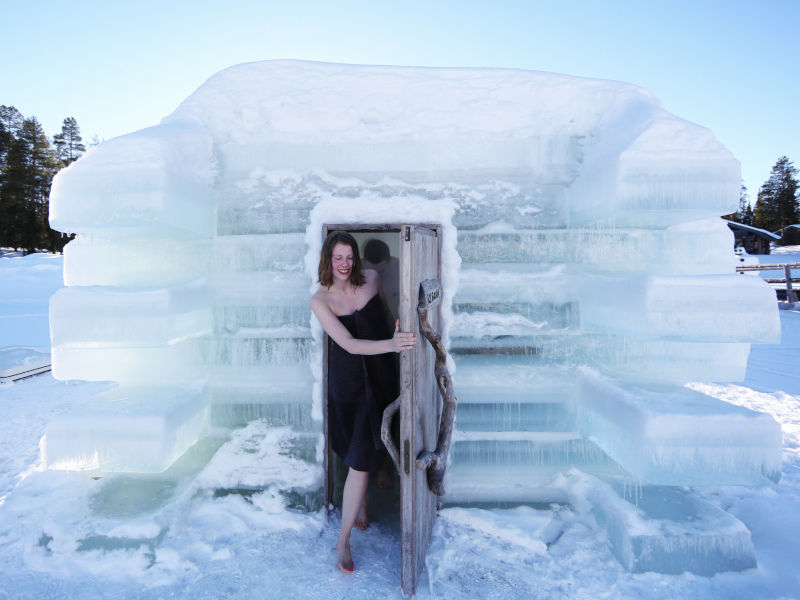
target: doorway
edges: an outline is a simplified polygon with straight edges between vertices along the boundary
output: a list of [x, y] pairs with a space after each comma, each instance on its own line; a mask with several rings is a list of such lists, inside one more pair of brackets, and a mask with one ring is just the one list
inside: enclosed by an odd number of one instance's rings
[[[399, 318], [401, 331], [413, 331], [417, 337], [417, 345], [413, 349], [400, 354], [400, 382], [399, 425], [393, 453], [397, 458], [397, 467], [400, 484], [399, 500], [401, 527], [402, 561], [401, 574], [403, 591], [409, 596], [415, 592], [421, 573], [437, 509], [437, 498], [429, 488], [426, 471], [415, 466], [416, 459], [423, 451], [432, 451], [436, 448], [442, 409], [442, 403], [434, 374], [435, 352], [420, 331], [417, 309], [421, 282], [432, 279], [441, 281], [441, 226], [434, 224], [325, 224], [322, 228], [323, 239], [333, 230], [345, 230], [356, 238], [362, 258], [370, 240], [378, 240], [388, 248], [391, 261], [384, 266], [389, 290], [396, 283], [396, 301], [387, 300], [388, 307]], [[336, 502], [336, 458], [332, 452], [328, 434], [327, 384], [328, 380], [328, 337], [323, 335], [322, 379], [325, 450], [323, 456], [324, 482], [324, 501], [327, 507]], [[433, 329], [440, 330], [441, 321], [438, 309], [427, 315]]]

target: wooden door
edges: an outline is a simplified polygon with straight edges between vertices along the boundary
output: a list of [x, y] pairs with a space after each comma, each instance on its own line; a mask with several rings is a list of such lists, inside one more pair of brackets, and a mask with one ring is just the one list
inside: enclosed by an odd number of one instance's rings
[[[434, 374], [435, 352], [420, 332], [417, 310], [420, 283], [427, 279], [440, 279], [439, 264], [439, 239], [434, 229], [416, 225], [402, 225], [401, 230], [401, 245], [400, 318], [402, 331], [413, 331], [417, 336], [417, 343], [414, 349], [401, 354], [401, 393], [399, 453], [400, 457], [402, 556], [402, 590], [406, 596], [414, 595], [423, 567], [437, 509], [437, 497], [429, 489], [426, 471], [416, 468], [415, 461], [421, 452], [436, 450], [441, 408], [441, 401]], [[433, 329], [440, 330], [439, 310], [435, 310], [428, 317]]]

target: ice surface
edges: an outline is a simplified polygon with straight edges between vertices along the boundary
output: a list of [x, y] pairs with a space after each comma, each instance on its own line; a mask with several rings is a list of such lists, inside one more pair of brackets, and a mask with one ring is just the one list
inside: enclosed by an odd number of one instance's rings
[[732, 242], [731, 232], [720, 218], [696, 221], [659, 229], [604, 227], [573, 229], [567, 228], [553, 229], [523, 230], [507, 224], [501, 228], [488, 226], [476, 231], [459, 231], [459, 252], [465, 263], [522, 263], [534, 268], [538, 265], [570, 265], [573, 270], [580, 272], [625, 273], [646, 271], [655, 274], [691, 275], [730, 272], [735, 261], [729, 249]]
[[72, 346], [56, 347], [52, 348], [53, 375], [61, 380], [114, 381], [125, 384], [143, 385], [150, 384], [179, 384], [201, 380], [205, 375], [203, 349], [199, 340], [195, 339], [162, 346], [142, 347], [130, 347], [100, 346], [90, 347]]
[[188, 381], [200, 374], [203, 361], [201, 338], [210, 334], [213, 328], [211, 300], [204, 282], [199, 281], [186, 285], [160, 289], [105, 287], [69, 287], [61, 290], [51, 298], [51, 338], [55, 376], [63, 379], [110, 380], [142, 384]]
[[275, 328], [284, 326], [309, 327], [310, 311], [308, 303], [310, 299], [309, 286], [309, 278], [301, 272], [278, 272], [266, 271], [244, 272], [221, 272], [213, 274], [210, 279], [215, 315], [215, 330], [234, 334], [241, 328]]
[[57, 174], [52, 185], [49, 216], [52, 227], [66, 232], [131, 235], [152, 237], [207, 238], [213, 235], [215, 210], [210, 188], [214, 173], [211, 137], [203, 128], [183, 123], [152, 127], [111, 140], [87, 152], [82, 158]]
[[212, 267], [215, 272], [296, 271], [297, 265], [302, 263], [306, 253], [306, 247], [303, 234], [276, 234], [268, 236], [254, 235], [237, 235], [219, 236], [214, 239], [212, 250], [213, 259]]
[[594, 441], [625, 469], [643, 482], [671, 485], [763, 485], [779, 480], [781, 460], [781, 428], [771, 416], [732, 405], [683, 387], [649, 386], [631, 386], [612, 382], [589, 368], [580, 372], [579, 429], [584, 436]]
[[211, 245], [204, 241], [188, 241], [172, 239], [106, 239], [95, 236], [80, 235], [66, 245], [64, 252], [64, 282], [66, 286], [112, 286], [161, 287], [184, 284], [202, 277], [207, 273]]
[[211, 301], [205, 283], [200, 281], [185, 286], [155, 289], [108, 287], [68, 287], [61, 290], [51, 298], [51, 339], [54, 347], [147, 347], [173, 344], [210, 333], [212, 329]]
[[613, 552], [622, 565], [631, 572], [640, 573], [650, 571], [674, 574], [687, 572], [709, 576], [725, 571], [740, 571], [756, 567], [756, 557], [750, 532], [742, 522], [727, 512], [682, 488], [662, 486], [645, 486], [620, 494], [609, 486], [595, 479], [572, 472], [564, 482], [572, 495], [580, 496], [579, 502], [589, 501], [599, 522], [606, 527]]
[[568, 504], [572, 502], [571, 494], [558, 482], [561, 474], [573, 468], [606, 479], [627, 478], [627, 474], [595, 444], [577, 434], [560, 433], [523, 439], [519, 436], [506, 435], [507, 439], [467, 441], [466, 436], [450, 450], [454, 454], [445, 476], [446, 493], [442, 500], [448, 505], [475, 505], [492, 506], [514, 504], [561, 503]]
[[454, 300], [455, 304], [476, 302], [487, 303], [503, 303], [526, 302], [532, 303], [547, 302], [562, 304], [575, 300], [575, 292], [571, 289], [568, 273], [564, 265], [559, 265], [543, 271], [531, 269], [516, 269], [478, 268], [465, 263], [460, 274], [458, 292]]
[[[712, 136], [699, 137], [695, 125], [674, 116], [670, 116], [652, 124], [620, 154], [617, 190], [621, 215], [620, 224], [624, 225], [631, 222], [644, 225], [649, 221], [654, 224], [670, 218], [680, 217], [688, 222], [687, 216], [702, 210], [718, 215], [723, 214], [733, 191], [732, 184], [739, 171], [738, 165], [710, 159], [718, 145]], [[697, 202], [698, 197], [703, 197], [702, 203]]]
[[586, 330], [617, 333], [631, 338], [689, 340], [701, 342], [773, 342], [781, 337], [777, 313], [773, 309], [775, 302], [774, 292], [754, 278], [743, 278], [735, 274], [686, 277], [639, 275], [624, 277], [588, 276], [583, 279], [581, 303], [581, 323]]
[[586, 364], [600, 368], [623, 381], [646, 381], [651, 380], [680, 383], [689, 380], [741, 380], [745, 374], [749, 343], [706, 343], [663, 340], [637, 340], [609, 334], [593, 334], [579, 331], [547, 332], [533, 336], [486, 336], [479, 338], [453, 337], [450, 349], [456, 367], [468, 364], [470, 369], [480, 369], [482, 374], [508, 364], [520, 369], [567, 366], [575, 367]]
[[163, 389], [147, 387], [115, 389], [97, 396], [96, 406], [70, 412], [51, 420], [41, 444], [43, 465], [50, 469], [89, 470], [107, 472], [159, 472], [165, 470], [203, 434], [208, 425], [208, 392], [202, 387], [193, 386], [180, 389], [173, 387]]

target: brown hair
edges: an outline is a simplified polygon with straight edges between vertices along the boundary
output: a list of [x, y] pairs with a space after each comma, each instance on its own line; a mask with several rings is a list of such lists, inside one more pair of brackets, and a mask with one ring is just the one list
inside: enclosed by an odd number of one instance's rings
[[349, 277], [349, 282], [355, 287], [360, 287], [367, 281], [362, 272], [362, 266], [357, 243], [351, 234], [338, 230], [330, 232], [323, 243], [318, 270], [318, 281], [324, 286], [329, 287], [333, 284], [332, 267], [332, 255], [333, 249], [336, 244], [344, 244], [350, 246], [353, 252], [353, 265]]

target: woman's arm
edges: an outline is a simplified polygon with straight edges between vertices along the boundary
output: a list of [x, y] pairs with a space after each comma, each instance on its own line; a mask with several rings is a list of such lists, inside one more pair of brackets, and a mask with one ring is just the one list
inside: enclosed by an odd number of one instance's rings
[[323, 298], [316, 295], [311, 298], [311, 306], [312, 310], [326, 332], [336, 343], [350, 354], [371, 355], [393, 352], [400, 352], [415, 346], [416, 339], [413, 333], [398, 332], [399, 320], [396, 324], [396, 329], [393, 338], [382, 340], [367, 340], [354, 338], [334, 314]]

